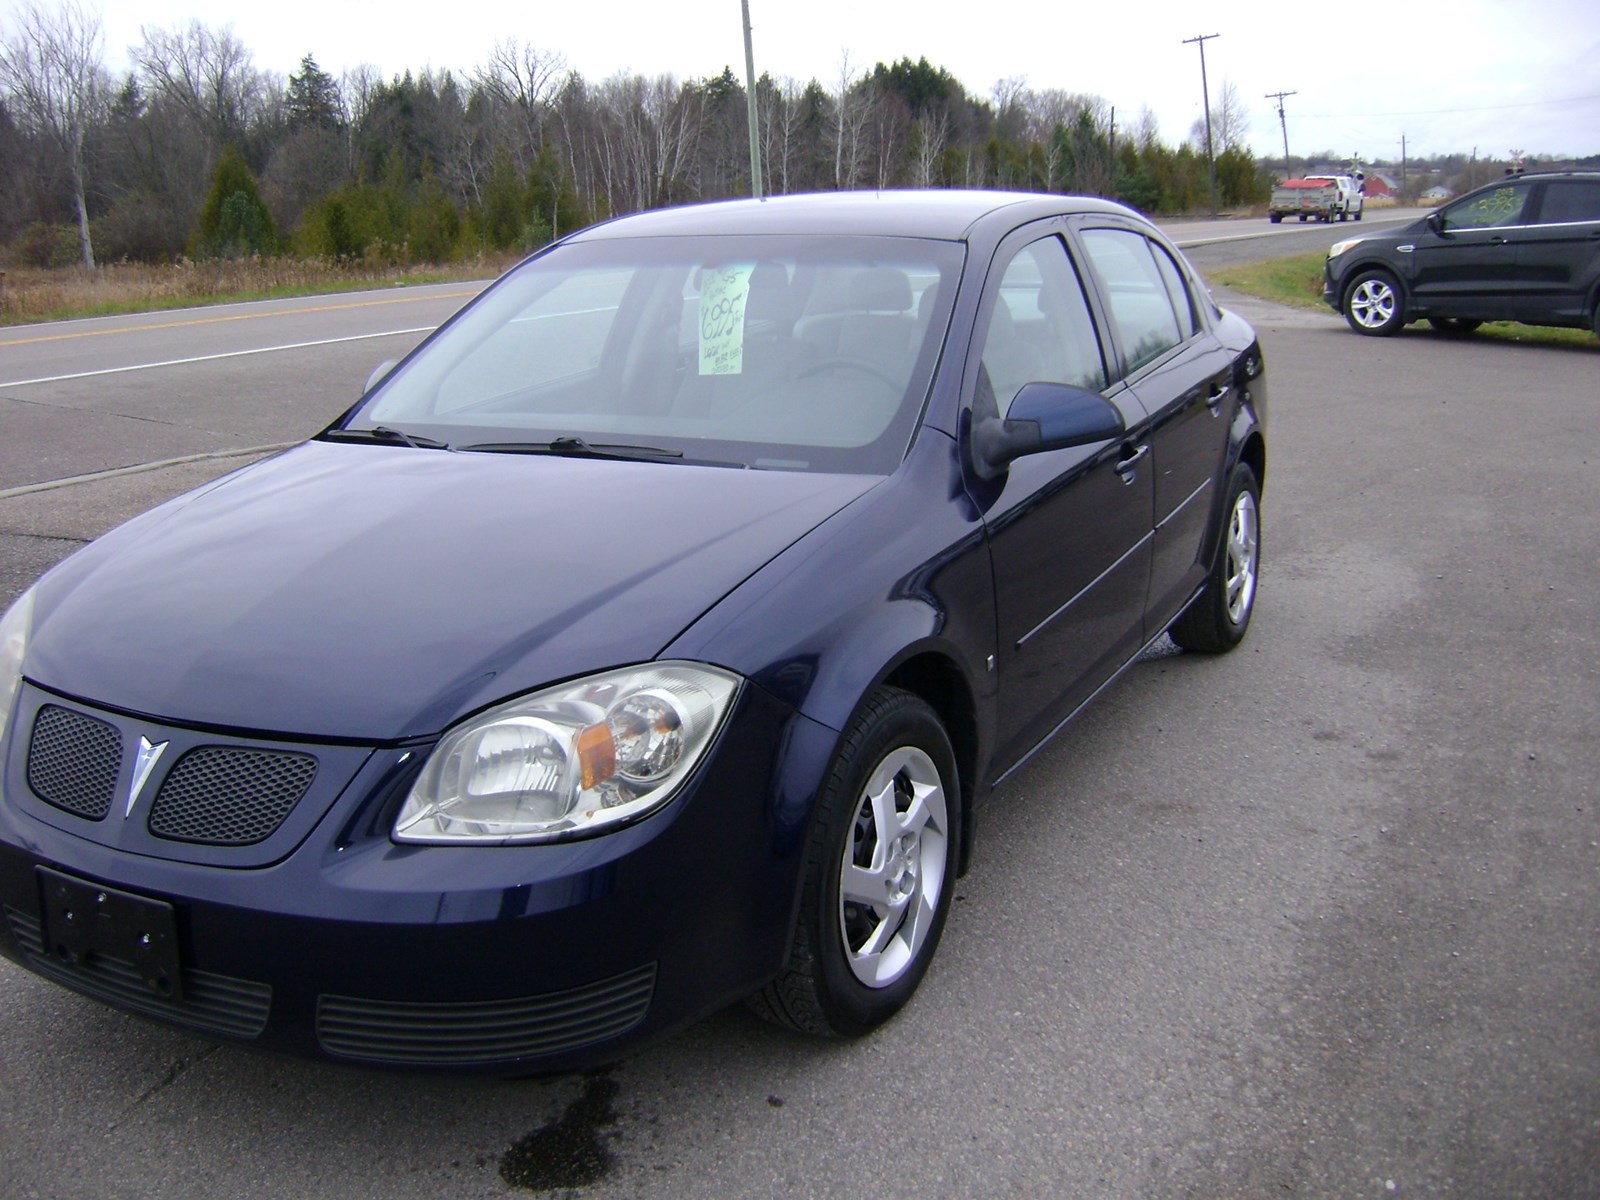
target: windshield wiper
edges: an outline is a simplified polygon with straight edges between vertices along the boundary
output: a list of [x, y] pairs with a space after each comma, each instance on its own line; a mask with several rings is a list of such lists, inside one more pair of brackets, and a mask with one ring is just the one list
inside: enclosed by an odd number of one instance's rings
[[578, 436], [562, 436], [547, 442], [488, 442], [471, 444], [458, 448], [467, 451], [522, 454], [548, 454], [562, 456], [644, 461], [657, 461], [683, 458], [683, 451], [645, 445], [591, 443]]
[[448, 443], [418, 434], [408, 434], [402, 431], [383, 426], [369, 428], [333, 428], [324, 431], [320, 436], [325, 439], [374, 441], [403, 444], [412, 448], [423, 449], [453, 449]]

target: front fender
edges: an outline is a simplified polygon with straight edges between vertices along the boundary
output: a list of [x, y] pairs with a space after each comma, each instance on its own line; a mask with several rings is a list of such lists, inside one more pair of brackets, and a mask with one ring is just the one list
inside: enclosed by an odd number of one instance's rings
[[[987, 664], [996, 644], [993, 580], [982, 522], [965, 493], [954, 439], [926, 430], [900, 470], [782, 553], [724, 599], [662, 651], [662, 656], [712, 662], [749, 678], [810, 719], [841, 731], [865, 695], [907, 660], [921, 654], [941, 655], [967, 682], [973, 696], [993, 698], [993, 683]], [[945, 498], [930, 506], [929, 495]]]

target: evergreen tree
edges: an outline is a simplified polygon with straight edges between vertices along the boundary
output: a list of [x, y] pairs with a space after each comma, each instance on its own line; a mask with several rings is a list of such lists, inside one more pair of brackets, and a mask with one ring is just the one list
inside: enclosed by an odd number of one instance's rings
[[342, 124], [343, 110], [338, 86], [331, 76], [319, 68], [312, 55], [308, 53], [302, 60], [299, 73], [290, 76], [285, 105], [288, 125], [291, 131], [307, 128], [335, 130]]
[[456, 254], [461, 234], [460, 215], [444, 193], [430, 165], [425, 164], [423, 175], [409, 213], [409, 248], [412, 261], [438, 263], [450, 261]]
[[194, 257], [233, 257], [252, 254], [270, 254], [276, 252], [279, 243], [270, 214], [260, 196], [256, 182], [237, 147], [230, 145], [224, 152], [214, 171], [192, 243]]

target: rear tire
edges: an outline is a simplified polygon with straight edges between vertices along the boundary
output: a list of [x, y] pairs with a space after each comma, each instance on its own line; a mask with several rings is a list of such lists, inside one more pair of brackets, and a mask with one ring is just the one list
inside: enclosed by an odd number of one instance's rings
[[1168, 630], [1174, 642], [1185, 650], [1219, 654], [1233, 649], [1245, 636], [1252, 616], [1260, 568], [1260, 486], [1251, 467], [1240, 462], [1231, 473], [1215, 559], [1204, 588]]
[[891, 1017], [910, 1000], [936, 950], [949, 909], [956, 876], [961, 824], [960, 784], [950, 741], [933, 710], [918, 697], [898, 689], [882, 688], [872, 694], [842, 736], [833, 767], [817, 799], [807, 850], [802, 898], [788, 963], [781, 974], [747, 1002], [759, 1016], [794, 1030], [823, 1037], [853, 1037], [866, 1033]]

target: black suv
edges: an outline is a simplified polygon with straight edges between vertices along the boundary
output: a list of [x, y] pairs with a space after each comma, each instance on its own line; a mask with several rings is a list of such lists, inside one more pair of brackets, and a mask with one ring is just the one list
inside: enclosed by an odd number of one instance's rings
[[1398, 230], [1368, 234], [1334, 243], [1325, 264], [1323, 297], [1359, 334], [1392, 335], [1408, 322], [1425, 318], [1441, 332], [1469, 332], [1484, 321], [1505, 320], [1538, 325], [1600, 328], [1600, 171], [1509, 175], [1476, 190]]

